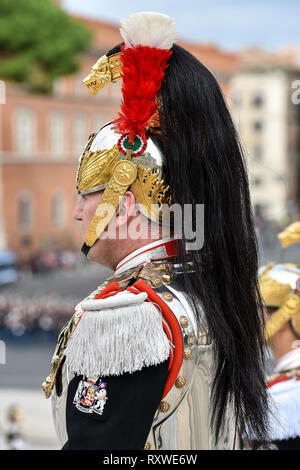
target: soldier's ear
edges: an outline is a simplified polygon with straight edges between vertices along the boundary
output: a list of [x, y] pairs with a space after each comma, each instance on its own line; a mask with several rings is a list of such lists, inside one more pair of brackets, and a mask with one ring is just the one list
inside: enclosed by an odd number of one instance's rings
[[137, 213], [136, 204], [135, 206], [136, 201], [134, 196], [132, 192], [131, 191], [127, 191], [123, 197], [116, 213], [116, 227], [118, 228], [125, 224], [129, 223], [129, 217], [134, 217]]

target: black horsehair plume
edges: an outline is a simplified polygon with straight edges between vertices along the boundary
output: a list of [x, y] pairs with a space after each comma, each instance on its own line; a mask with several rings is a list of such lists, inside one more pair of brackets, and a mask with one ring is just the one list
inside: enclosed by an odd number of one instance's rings
[[163, 172], [172, 191], [173, 201], [181, 205], [201, 203], [205, 205], [205, 237], [202, 249], [191, 251], [188, 256], [181, 249], [183, 265], [192, 259], [195, 269], [193, 275], [184, 273], [181, 287], [189, 294], [195, 308], [200, 301], [204, 309], [208, 329], [212, 336], [215, 358], [212, 404], [212, 426], [218, 439], [222, 432], [227, 404], [233, 404], [238, 432], [258, 441], [266, 441], [268, 432], [267, 408], [268, 404], [263, 369], [264, 362], [262, 305], [257, 282], [258, 258], [245, 161], [234, 125], [217, 81], [204, 65], [183, 48], [174, 44], [165, 77], [159, 94], [162, 137], [157, 143], [161, 146], [165, 159]]

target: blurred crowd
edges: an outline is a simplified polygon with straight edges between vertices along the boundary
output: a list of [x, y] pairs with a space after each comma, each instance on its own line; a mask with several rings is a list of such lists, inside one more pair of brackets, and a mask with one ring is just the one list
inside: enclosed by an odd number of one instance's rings
[[287, 205], [287, 209], [284, 215], [282, 215], [279, 219], [273, 218], [268, 218], [263, 215], [263, 211], [260, 205], [256, 204], [254, 207], [254, 222], [256, 229], [262, 233], [269, 233], [269, 236], [266, 236], [265, 241], [267, 243], [270, 236], [270, 242], [276, 240], [277, 233], [281, 231], [285, 228], [292, 223], [300, 220], [300, 207], [293, 201], [288, 201]]
[[[71, 298], [61, 297], [54, 291], [46, 295], [38, 291], [33, 297], [20, 291], [18, 287], [18, 281], [28, 276], [46, 276], [45, 282], [48, 282], [49, 276], [61, 271], [75, 271], [87, 263], [86, 259], [79, 253], [69, 250], [64, 250], [53, 247], [28, 255], [18, 256], [10, 250], [3, 251], [0, 257], [0, 327], [1, 339], [8, 340], [19, 338], [34, 340], [38, 337], [53, 339], [73, 313], [77, 301]], [[15, 284], [14, 293], [8, 288]]]
[[294, 222], [300, 221], [300, 207], [295, 204], [292, 200], [287, 206], [286, 214], [279, 219], [269, 219], [263, 216], [262, 210], [258, 204], [254, 208], [254, 221], [256, 232], [257, 237], [259, 244], [264, 250], [268, 251], [271, 257], [274, 256], [273, 262], [277, 261], [275, 260], [276, 256], [280, 250], [282, 251], [281, 245], [278, 239], [277, 235], [289, 225]]
[[[38, 293], [33, 297], [18, 292], [18, 283], [13, 294], [4, 290], [0, 291], [0, 326], [1, 338], [6, 340], [23, 337], [33, 340], [41, 333], [52, 340], [70, 318], [73, 313], [77, 301], [71, 298], [66, 298], [59, 296], [54, 292], [47, 294]], [[80, 253], [76, 253], [70, 250], [60, 250], [52, 248], [18, 260], [16, 264], [20, 272], [26, 273], [35, 276], [50, 274], [58, 271], [79, 269], [88, 262]], [[256, 232], [262, 246], [268, 250], [269, 258], [276, 262], [275, 256], [277, 252], [281, 250], [277, 235], [281, 230], [295, 219], [300, 220], [300, 214], [294, 214], [285, 220], [278, 222], [265, 220], [261, 213], [260, 208], [255, 207], [255, 222]]]
[[51, 250], [36, 252], [30, 255], [21, 257], [19, 258], [19, 262], [18, 264], [20, 269], [32, 272], [32, 274], [42, 274], [49, 273], [55, 270], [63, 270], [75, 268], [79, 262], [79, 258], [78, 254], [70, 250]]
[[15, 336], [19, 338], [28, 333], [34, 334], [34, 332], [56, 333], [61, 330], [64, 325], [70, 318], [74, 311], [75, 302], [70, 299], [64, 299], [55, 295], [44, 295], [34, 298], [29, 298], [24, 296], [8, 294], [10, 295], [0, 295], [0, 330], [2, 339], [13, 339]]

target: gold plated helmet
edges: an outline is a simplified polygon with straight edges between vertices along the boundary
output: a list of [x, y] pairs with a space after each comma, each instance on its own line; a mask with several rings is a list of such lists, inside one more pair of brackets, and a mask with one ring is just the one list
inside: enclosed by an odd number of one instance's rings
[[[266, 340], [273, 336], [288, 320], [296, 336], [300, 338], [300, 265], [289, 263], [278, 264], [270, 263], [263, 271], [259, 279], [260, 290], [263, 301], [267, 307], [277, 307], [277, 309], [272, 315], [270, 319], [266, 324], [265, 329], [265, 336]], [[300, 222], [297, 222], [287, 227], [284, 231], [279, 234], [278, 237], [282, 244], [286, 247], [294, 243], [300, 242]]]
[[119, 150], [118, 143], [120, 136], [115, 130], [115, 126], [109, 123], [96, 134], [92, 134], [89, 138], [88, 143], [80, 159], [77, 174], [77, 189], [79, 194], [86, 194], [98, 191], [105, 190], [104, 194], [98, 207], [93, 221], [88, 230], [85, 241], [88, 246], [92, 246], [95, 241], [101, 234], [107, 225], [120, 203], [120, 199], [129, 188], [133, 193], [137, 203], [137, 207], [143, 215], [159, 223], [161, 216], [160, 208], [165, 204], [170, 205], [171, 201], [169, 190], [162, 177], [162, 169], [163, 157], [159, 149], [150, 137], [147, 141], [147, 145], [140, 156], [135, 157], [131, 160], [127, 160]]
[[86, 234], [82, 251], [86, 254], [113, 218], [121, 199], [129, 188], [133, 192], [140, 212], [147, 217], [157, 222], [162, 222], [162, 206], [171, 206], [171, 197], [162, 175], [163, 157], [153, 137], [160, 134], [158, 93], [162, 83], [175, 38], [174, 19], [159, 13], [134, 13], [121, 21], [121, 33], [125, 41], [97, 61], [84, 81], [92, 94], [96, 94], [107, 84], [122, 78], [122, 92], [123, 98], [118, 118], [106, 125], [96, 134], [92, 134], [80, 159], [77, 174], [77, 188], [79, 195], [104, 190], [103, 195]]

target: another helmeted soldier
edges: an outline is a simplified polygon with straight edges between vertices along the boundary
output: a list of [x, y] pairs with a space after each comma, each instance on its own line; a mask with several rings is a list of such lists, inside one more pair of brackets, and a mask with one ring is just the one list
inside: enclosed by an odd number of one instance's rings
[[[271, 263], [265, 268], [260, 277], [260, 288], [263, 300], [266, 306], [268, 319], [265, 329], [265, 336], [276, 361], [274, 373], [267, 381], [267, 387], [273, 401], [270, 438], [278, 450], [300, 449], [300, 264], [286, 263], [277, 264]], [[283, 246], [287, 247], [295, 243], [300, 243], [300, 222], [295, 222], [278, 235]]]
[[[113, 268], [115, 274], [77, 306], [73, 316], [60, 334], [49, 375], [44, 384], [45, 395], [52, 396], [55, 424], [63, 449], [230, 449], [239, 447], [239, 438], [247, 416], [250, 430], [262, 441], [266, 435], [266, 394], [262, 364], [262, 333], [257, 281], [257, 256], [246, 171], [236, 132], [219, 87], [213, 76], [194, 56], [175, 44], [174, 20], [158, 13], [136, 13], [123, 20], [121, 30], [124, 41], [98, 60], [85, 82], [94, 95], [109, 83], [121, 77], [123, 98], [119, 116], [90, 137], [80, 160], [77, 175], [78, 200], [73, 216], [82, 222], [84, 241], [82, 250], [89, 259]], [[206, 211], [201, 219], [201, 203]], [[204, 245], [202, 234], [205, 226]]]

